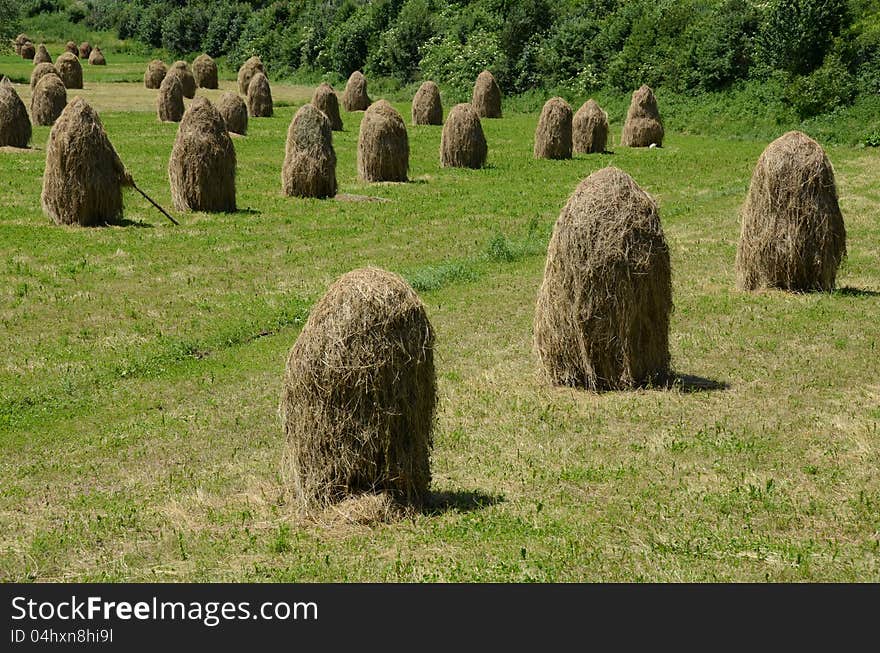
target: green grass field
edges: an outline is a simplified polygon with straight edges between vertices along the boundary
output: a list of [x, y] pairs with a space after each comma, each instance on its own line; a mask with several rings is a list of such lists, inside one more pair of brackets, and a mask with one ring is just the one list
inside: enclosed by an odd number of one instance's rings
[[[126, 224], [92, 230], [54, 226], [42, 213], [39, 200], [48, 128], [34, 128], [33, 151], [0, 151], [0, 581], [88, 581], [876, 581], [880, 580], [880, 260], [880, 151], [829, 146], [847, 226], [849, 254], [833, 294], [740, 293], [733, 286], [739, 209], [764, 140], [698, 136], [672, 131], [662, 149], [628, 150], [558, 162], [532, 160], [532, 137], [538, 114], [508, 112], [504, 119], [484, 121], [490, 165], [480, 172], [439, 168], [439, 127], [409, 127], [411, 183], [369, 186], [356, 181], [355, 156], [359, 114], [343, 114], [346, 131], [334, 134], [340, 192], [386, 198], [388, 202], [306, 201], [281, 196], [280, 175], [287, 125], [312, 89], [275, 84], [276, 116], [251, 120], [249, 136], [237, 139], [239, 213], [181, 215], [175, 228], [135, 193], [126, 190]], [[420, 292], [436, 330], [439, 403], [433, 460], [434, 509], [400, 523], [368, 526], [339, 519], [303, 520], [284, 501], [279, 469], [284, 445], [277, 409], [285, 358], [312, 304], [338, 275], [363, 265], [377, 265], [404, 274]], [[620, 167], [657, 198], [672, 257], [675, 306], [670, 335], [674, 367], [686, 379], [681, 388], [600, 394], [548, 387], [539, 382], [531, 349], [531, 320], [547, 242], [556, 216], [579, 181], [606, 164]], [[86, 67], [84, 96], [96, 105], [112, 141], [141, 188], [171, 207], [166, 168], [177, 125], [156, 122], [153, 95], [138, 83], [145, 61], [132, 56], [99, 71]], [[0, 56], [0, 71], [24, 82], [30, 65]], [[622, 115], [613, 113], [612, 144], [619, 139]], [[396, 103], [408, 121], [409, 104]]]

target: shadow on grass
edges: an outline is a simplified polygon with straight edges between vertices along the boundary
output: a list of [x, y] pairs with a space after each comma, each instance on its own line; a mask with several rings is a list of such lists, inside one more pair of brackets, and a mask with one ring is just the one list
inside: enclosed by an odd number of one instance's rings
[[424, 515], [437, 516], [450, 511], [463, 512], [471, 512], [495, 505], [504, 501], [503, 496], [487, 494], [479, 491], [458, 491], [432, 492], [423, 509]]
[[835, 290], [832, 294], [847, 297], [880, 297], [880, 292], [867, 289], [863, 289], [847, 286]]
[[676, 390], [683, 393], [691, 393], [726, 390], [730, 387], [728, 383], [693, 375], [673, 373], [666, 379], [665, 383], [659, 386], [660, 389]]
[[139, 221], [130, 220], [126, 218], [122, 218], [122, 219], [106, 223], [98, 226], [124, 227], [145, 228], [154, 228], [153, 224], [137, 220]]

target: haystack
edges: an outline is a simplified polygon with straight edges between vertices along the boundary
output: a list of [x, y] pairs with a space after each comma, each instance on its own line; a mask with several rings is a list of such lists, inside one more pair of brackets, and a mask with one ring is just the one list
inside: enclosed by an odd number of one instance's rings
[[487, 143], [482, 128], [480, 119], [472, 105], [466, 103], [457, 105], [450, 111], [443, 129], [441, 138], [440, 153], [441, 167], [451, 167], [481, 168], [485, 163], [487, 155]]
[[218, 69], [214, 60], [208, 54], [201, 54], [193, 60], [192, 70], [197, 86], [202, 88], [213, 89], [218, 89]]
[[77, 45], [72, 41], [68, 41], [65, 46], [65, 52], [68, 52], [78, 57], [79, 51]]
[[88, 62], [90, 65], [101, 66], [106, 66], [106, 60], [101, 50], [97, 45], [92, 50], [88, 58]]
[[648, 147], [652, 145], [661, 146], [664, 135], [664, 131], [656, 99], [650, 87], [643, 85], [633, 93], [622, 134], [621, 145], [632, 147]]
[[235, 188], [236, 156], [233, 144], [226, 130], [226, 126], [220, 114], [207, 98], [199, 97], [192, 102], [181, 121], [169, 163], [168, 170], [174, 206], [179, 210], [218, 212], [232, 212], [236, 210], [236, 192]]
[[61, 80], [61, 77], [58, 71], [52, 63], [42, 63], [37, 65], [36, 65], [32, 71], [30, 79], [30, 87], [32, 91], [35, 88], [38, 82], [46, 75], [53, 75], [57, 77]]
[[3, 76], [0, 76], [0, 86], [8, 88], [14, 88], [14, 87], [9, 79], [5, 75], [1, 75]]
[[536, 130], [533, 152], [535, 158], [552, 159], [570, 159], [572, 155], [572, 110], [566, 101], [560, 97], [554, 97], [547, 101], [542, 110]]
[[65, 52], [58, 57], [55, 64], [55, 68], [59, 76], [67, 89], [83, 89], [83, 75], [81, 65], [77, 57], [70, 53]]
[[195, 97], [196, 89], [196, 84], [195, 79], [188, 65], [185, 61], [180, 60], [173, 63], [170, 67], [166, 76], [171, 75], [177, 76], [180, 82], [184, 97], [191, 99]]
[[261, 60], [258, 56], [252, 56], [240, 67], [237, 80], [240, 94], [246, 96], [248, 91], [248, 87], [252, 78], [257, 73], [267, 74], [266, 70]]
[[336, 165], [336, 157], [332, 142], [332, 131], [329, 118], [320, 110], [311, 104], [305, 104], [296, 113], [288, 129], [284, 161], [281, 176], [283, 193], [288, 196], [322, 198], [332, 197], [336, 194], [337, 184], [335, 175]]
[[791, 131], [772, 142], [764, 151], [758, 160], [742, 212], [741, 234], [736, 257], [737, 283], [741, 289], [777, 288], [795, 291], [829, 291], [834, 288], [838, 266], [846, 254], [846, 231], [838, 200], [833, 169], [822, 147], [806, 135], [797, 131]]
[[250, 117], [271, 117], [273, 114], [273, 103], [270, 86], [267, 78], [263, 73], [257, 72], [251, 79], [248, 85], [247, 98], [248, 113]]
[[338, 98], [332, 87], [326, 83], [322, 83], [316, 89], [311, 103], [328, 117], [332, 131], [343, 131], [343, 125], [340, 114]]
[[28, 60], [34, 60], [36, 53], [36, 49], [33, 43], [29, 41], [21, 45], [20, 50], [20, 55], [23, 59]]
[[16, 54], [20, 56], [21, 54], [21, 46], [28, 42], [31, 42], [31, 40], [25, 33], [19, 33], [13, 41], [14, 49]]
[[350, 76], [347, 82], [343, 95], [343, 105], [346, 111], [351, 112], [365, 110], [372, 104], [367, 92], [367, 84], [366, 79], [360, 71], [354, 71]]
[[41, 43], [37, 48], [33, 61], [35, 66], [41, 63], [52, 63], [52, 60], [45, 45]]
[[606, 112], [592, 99], [588, 99], [575, 114], [573, 120], [573, 152], [585, 154], [605, 152], [609, 128], [608, 117]]
[[439, 88], [433, 81], [426, 81], [420, 86], [413, 99], [412, 104], [412, 123], [415, 125], [442, 125], [443, 121], [443, 111]]
[[67, 106], [55, 123], [49, 135], [41, 200], [44, 212], [58, 224], [77, 224], [83, 226], [92, 226], [118, 221], [123, 215], [122, 187], [131, 183], [131, 179], [109, 140], [97, 113], [82, 97], [75, 97]]
[[594, 173], [581, 183], [570, 198], [557, 220], [549, 246], [543, 282], [538, 295], [534, 328], [536, 350], [541, 368], [552, 383], [598, 390], [627, 388], [664, 379], [669, 367], [668, 332], [672, 301], [669, 253], [654, 200], [637, 185], [630, 176], [616, 168], [608, 167]]
[[248, 124], [248, 114], [247, 107], [243, 99], [235, 93], [231, 92], [227, 92], [222, 95], [217, 104], [217, 108], [226, 126], [227, 131], [241, 135], [246, 135]]
[[34, 124], [42, 126], [49, 126], [54, 124], [65, 108], [67, 103], [67, 94], [63, 83], [57, 75], [51, 74], [42, 77], [34, 89], [31, 100], [31, 116]]
[[92, 51], [92, 47], [89, 42], [85, 41], [80, 44], [78, 48], [78, 52], [79, 58], [88, 60]]
[[436, 400], [436, 379], [433, 359], [434, 333], [421, 300], [400, 276], [374, 267], [351, 271], [336, 281], [316, 304], [288, 356], [279, 411], [287, 441], [284, 469], [297, 502], [305, 509], [319, 508], [354, 496], [384, 493], [402, 504], [419, 505], [426, 501], [430, 480], [430, 457]]
[[161, 84], [167, 73], [167, 66], [160, 60], [154, 59], [149, 62], [144, 74], [144, 86], [149, 89], [159, 89]]
[[0, 147], [5, 146], [20, 148], [27, 148], [30, 140], [32, 131], [31, 123], [25, 105], [11, 84], [7, 82], [0, 85]]
[[402, 182], [407, 180], [409, 149], [408, 137], [405, 124], [399, 112], [385, 100], [378, 100], [367, 109], [361, 122], [358, 141], [357, 160], [358, 174], [362, 180], [370, 182]]
[[175, 74], [166, 76], [161, 83], [157, 97], [157, 116], [160, 122], [180, 122], [184, 114], [185, 108], [183, 96], [183, 91], [179, 76]]
[[478, 75], [473, 91], [471, 104], [477, 112], [478, 116], [488, 118], [502, 118], [501, 94], [500, 90], [494, 77], [491, 72], [485, 70]]

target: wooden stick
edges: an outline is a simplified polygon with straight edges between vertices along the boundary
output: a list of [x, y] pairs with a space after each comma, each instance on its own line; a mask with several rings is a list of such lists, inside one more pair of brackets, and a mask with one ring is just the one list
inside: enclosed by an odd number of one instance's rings
[[133, 188], [147, 200], [157, 209], [169, 220], [175, 225], [179, 226], [179, 222], [178, 222], [164, 209], [144, 192], [139, 188], [135, 184], [133, 180], [132, 180], [131, 184]]

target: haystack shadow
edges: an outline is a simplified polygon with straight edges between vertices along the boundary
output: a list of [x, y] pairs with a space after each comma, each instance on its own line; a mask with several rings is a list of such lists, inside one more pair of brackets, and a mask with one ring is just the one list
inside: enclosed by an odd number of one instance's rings
[[501, 495], [488, 494], [480, 491], [455, 490], [449, 491], [431, 492], [422, 510], [425, 515], [438, 516], [450, 511], [455, 511], [464, 513], [477, 511], [503, 502], [505, 498]]
[[853, 287], [849, 286], [845, 286], [835, 290], [832, 294], [847, 297], [880, 297], [880, 292], [872, 290]]
[[694, 375], [674, 373], [670, 373], [662, 384], [658, 386], [659, 389], [674, 390], [687, 394], [701, 392], [728, 390], [730, 386], [727, 382], [719, 381]]

